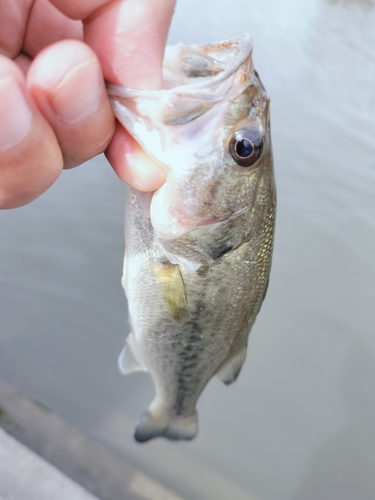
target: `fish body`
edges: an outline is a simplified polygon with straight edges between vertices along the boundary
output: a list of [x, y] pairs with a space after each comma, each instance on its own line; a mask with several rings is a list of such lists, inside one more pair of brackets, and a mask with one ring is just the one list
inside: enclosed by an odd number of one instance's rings
[[210, 379], [216, 374], [228, 385], [237, 378], [246, 355], [248, 336], [264, 298], [268, 283], [272, 256], [276, 200], [269, 122], [269, 98], [252, 64], [250, 37], [244, 36], [225, 42], [196, 46], [179, 45], [167, 48], [164, 66], [165, 89], [158, 91], [141, 91], [115, 86], [109, 87], [113, 108], [119, 120], [135, 138], [153, 161], [163, 165], [168, 174], [165, 184], [154, 193], [142, 193], [130, 188], [125, 227], [126, 237], [123, 282], [128, 301], [131, 330], [119, 359], [120, 370], [125, 374], [135, 370], [147, 370], [155, 383], [156, 397], [137, 423], [135, 437], [140, 443], [159, 436], [171, 439], [192, 439], [197, 431], [196, 404], [199, 396]]

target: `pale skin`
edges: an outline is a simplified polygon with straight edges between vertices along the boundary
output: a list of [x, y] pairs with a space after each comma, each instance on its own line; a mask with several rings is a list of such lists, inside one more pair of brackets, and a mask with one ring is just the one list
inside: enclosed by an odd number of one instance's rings
[[144, 155], [137, 144], [115, 120], [105, 88], [105, 80], [115, 83], [140, 89], [160, 89], [162, 84], [161, 67], [167, 35], [176, 0], [0, 0], [0, 208], [12, 208], [24, 205], [37, 198], [53, 184], [63, 169], [77, 166], [103, 151], [120, 179], [139, 190], [152, 191], [164, 184], [166, 173]]

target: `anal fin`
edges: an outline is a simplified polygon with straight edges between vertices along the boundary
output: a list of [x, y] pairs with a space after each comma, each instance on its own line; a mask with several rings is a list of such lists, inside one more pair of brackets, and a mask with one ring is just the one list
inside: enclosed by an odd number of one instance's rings
[[234, 382], [237, 378], [240, 372], [246, 357], [247, 347], [245, 346], [242, 350], [238, 351], [235, 355], [229, 358], [217, 373], [217, 376], [221, 379], [224, 384], [228, 385]]
[[125, 345], [119, 356], [118, 361], [118, 365], [120, 372], [124, 375], [134, 372], [139, 371], [148, 371], [144, 364], [140, 360], [137, 354], [136, 349], [136, 341], [133, 333], [130, 333], [127, 338]]

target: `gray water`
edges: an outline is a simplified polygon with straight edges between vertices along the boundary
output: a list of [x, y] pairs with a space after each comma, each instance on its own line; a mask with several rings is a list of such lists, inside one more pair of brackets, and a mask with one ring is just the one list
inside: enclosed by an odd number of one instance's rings
[[248, 32], [253, 36], [255, 64], [271, 97], [273, 139], [278, 190], [278, 211], [275, 252], [269, 292], [251, 335], [247, 360], [238, 382], [228, 388], [213, 379], [199, 401], [200, 428], [198, 438], [190, 443], [171, 443], [160, 440], [141, 446], [131, 440], [134, 421], [153, 398], [153, 385], [145, 373], [122, 378], [115, 363], [127, 332], [126, 307], [120, 283], [123, 252], [123, 211], [126, 189], [101, 156], [79, 168], [65, 173], [43, 197], [24, 208], [0, 213], [0, 377], [57, 412], [62, 417], [113, 448], [188, 500], [373, 500], [375, 492], [375, 154], [375, 6], [373, 0], [261, 0], [179, 0], [168, 43], [215, 41]]

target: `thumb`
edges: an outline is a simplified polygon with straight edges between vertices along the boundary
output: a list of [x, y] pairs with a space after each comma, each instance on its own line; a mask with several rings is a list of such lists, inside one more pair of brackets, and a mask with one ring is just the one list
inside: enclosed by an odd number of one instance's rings
[[[126, 0], [122, 2], [116, 2], [105, 6], [87, 21], [84, 30], [85, 40], [96, 52], [101, 62], [105, 78], [110, 82], [143, 90], [154, 90], [162, 88], [162, 64], [168, 31], [175, 5], [175, 0]], [[107, 157], [118, 176], [132, 187], [144, 191], [153, 191], [160, 187], [165, 181], [166, 173], [148, 159], [137, 144], [122, 127], [118, 126], [114, 137], [106, 152]]]
[[[83, 19], [84, 29], [84, 40], [95, 52], [99, 59], [105, 80], [117, 84], [147, 90], [156, 90], [162, 88], [162, 64], [168, 31], [175, 5], [175, 0], [50, 0], [69, 17]], [[135, 188], [146, 191], [153, 191], [162, 185], [165, 180], [166, 173], [148, 160], [137, 144], [122, 127], [118, 126], [113, 139], [106, 151], [106, 155], [115, 171], [120, 178]]]
[[105, 79], [113, 83], [145, 90], [158, 89], [162, 87], [162, 77], [161, 70], [167, 36], [176, 0], [126, 0], [109, 2], [89, 16], [84, 23], [84, 39], [94, 50], [98, 56], [102, 67]]

